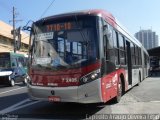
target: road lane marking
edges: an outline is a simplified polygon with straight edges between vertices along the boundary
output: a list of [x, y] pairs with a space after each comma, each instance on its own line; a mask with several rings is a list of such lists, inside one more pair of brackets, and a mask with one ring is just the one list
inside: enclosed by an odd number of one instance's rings
[[11, 92], [25, 88], [27, 87], [21, 87], [19, 88], [6, 91], [0, 93], [0, 95], [3, 94]]
[[[26, 99], [13, 105], [0, 111], [0, 114], [5, 114], [16, 110], [32, 105], [40, 102], [42, 101], [31, 101], [30, 99]], [[29, 102], [29, 103], [28, 104], [28, 102]], [[26, 103], [26, 104], [25, 105], [25, 103]]]

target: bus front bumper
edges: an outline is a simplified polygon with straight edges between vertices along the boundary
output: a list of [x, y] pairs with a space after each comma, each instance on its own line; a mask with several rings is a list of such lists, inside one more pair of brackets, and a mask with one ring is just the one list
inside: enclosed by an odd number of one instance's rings
[[37, 86], [33, 86], [29, 84], [28, 85], [28, 91], [29, 95], [32, 100], [36, 100], [49, 101], [49, 98], [53, 96], [53, 97], [55, 96], [59, 98], [59, 102], [69, 102], [86, 103], [95, 103], [104, 102], [102, 101], [101, 90], [101, 83], [100, 78], [89, 83], [79, 86], [60, 87], [47, 87]]

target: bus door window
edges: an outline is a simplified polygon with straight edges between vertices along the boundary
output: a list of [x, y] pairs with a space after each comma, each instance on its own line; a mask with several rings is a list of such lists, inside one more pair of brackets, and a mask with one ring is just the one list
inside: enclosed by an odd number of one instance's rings
[[130, 45], [131, 49], [131, 54], [132, 58], [131, 56], [132, 60], [131, 58], [132, 64], [134, 67], [136, 62], [135, 59], [135, 46], [132, 42]]
[[104, 43], [104, 49], [106, 60], [106, 65], [107, 69], [106, 67], [106, 72], [109, 73], [115, 70], [115, 62], [114, 64], [115, 58], [113, 46], [113, 38], [112, 34], [113, 28], [108, 24], [106, 24], [104, 30], [104, 37], [103, 35]]
[[138, 46], [136, 46], [135, 49], [135, 53], [136, 61], [136, 65], [139, 65], [139, 55], [138, 50]]
[[114, 29], [113, 31], [113, 37], [114, 47], [115, 61], [115, 65], [119, 65], [120, 61], [119, 63], [119, 54], [118, 50], [119, 52], [118, 47], [118, 34]]
[[125, 65], [126, 63], [126, 54], [125, 49], [124, 38], [120, 33], [118, 38], [120, 39], [118, 39], [119, 47], [119, 56], [120, 58], [119, 57], [120, 63], [120, 65]]
[[129, 42], [129, 41], [126, 37], [126, 47], [127, 55], [126, 59], [127, 57], [126, 61], [127, 60], [128, 74], [128, 81], [129, 85], [132, 85], [132, 63], [131, 60], [132, 62], [131, 53], [131, 47], [132, 45], [131, 44], [133, 43]]
[[142, 57], [141, 52], [141, 48], [138, 49], [139, 57], [139, 65], [142, 65], [142, 58], [141, 55]]

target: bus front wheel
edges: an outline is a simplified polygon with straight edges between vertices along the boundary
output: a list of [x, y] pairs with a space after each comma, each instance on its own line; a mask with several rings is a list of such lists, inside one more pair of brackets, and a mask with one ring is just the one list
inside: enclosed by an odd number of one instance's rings
[[122, 94], [122, 82], [120, 77], [119, 80], [119, 81], [117, 85], [117, 95], [114, 99], [115, 104], [116, 103], [120, 102], [120, 101]]

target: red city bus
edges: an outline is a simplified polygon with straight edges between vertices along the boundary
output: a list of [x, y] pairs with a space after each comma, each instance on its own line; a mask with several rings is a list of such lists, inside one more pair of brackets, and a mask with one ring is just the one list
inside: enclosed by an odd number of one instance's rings
[[30, 44], [30, 48], [29, 61], [30, 59], [29, 70], [30, 79], [28, 82], [28, 90], [30, 98], [34, 100], [40, 100], [56, 102], [68, 102], [87, 103], [91, 103], [106, 102], [113, 99], [118, 103], [122, 95], [122, 94], [132, 87], [139, 84], [142, 80], [148, 76], [148, 54], [147, 52], [139, 41], [128, 33], [111, 14], [103, 10], [87, 10], [85, 11], [81, 11], [57, 15], [52, 16], [41, 19], [33, 23], [31, 30]]

